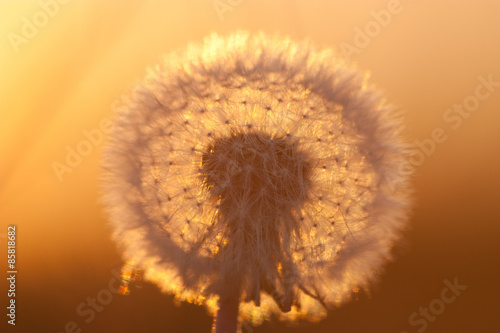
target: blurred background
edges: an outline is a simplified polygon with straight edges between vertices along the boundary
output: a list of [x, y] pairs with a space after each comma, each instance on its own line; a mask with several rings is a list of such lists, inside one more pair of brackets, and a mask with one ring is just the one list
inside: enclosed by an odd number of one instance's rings
[[[188, 42], [199, 42], [212, 31], [227, 35], [235, 30], [281, 32], [299, 40], [308, 38], [321, 47], [335, 48], [359, 68], [369, 72], [372, 80], [405, 114], [407, 140], [424, 148], [417, 149], [411, 162], [415, 170], [415, 203], [405, 241], [394, 250], [396, 257], [369, 296], [362, 292], [357, 299], [332, 312], [321, 323], [290, 326], [271, 319], [258, 328], [244, 328], [242, 332], [419, 332], [500, 332], [500, 263], [499, 259], [500, 199], [500, 1], [450, 1], [368, 0], [346, 1], [206, 0], [192, 1], [2, 0], [0, 4], [0, 237], [2, 253], [7, 253], [6, 238], [7, 224], [17, 225], [17, 258], [16, 327], [7, 324], [5, 313], [8, 303], [6, 278], [0, 279], [1, 332], [210, 332], [212, 319], [203, 307], [176, 303], [148, 282], [133, 283], [127, 296], [109, 292], [119, 285], [115, 272], [121, 268], [121, 257], [111, 239], [98, 195], [101, 142], [96, 132], [105, 133], [105, 120], [111, 117], [112, 102], [145, 75], [145, 68], [160, 61], [161, 55], [185, 46]], [[446, 281], [455, 281], [468, 287], [442, 310], [438, 305]], [[420, 324], [410, 323], [410, 315], [431, 305], [438, 314], [427, 320], [419, 313]], [[86, 303], [94, 297], [106, 304], [92, 310]], [[7, 275], [6, 255], [1, 255], [2, 276]], [[77, 148], [85, 154], [68, 158]], [[94, 132], [93, 143], [86, 138]]]

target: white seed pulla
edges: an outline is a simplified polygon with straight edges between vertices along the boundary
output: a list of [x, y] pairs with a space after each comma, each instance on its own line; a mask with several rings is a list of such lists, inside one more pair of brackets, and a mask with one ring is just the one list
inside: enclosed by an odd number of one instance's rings
[[393, 110], [366, 81], [366, 77], [347, 67], [329, 50], [317, 50], [308, 43], [297, 43], [285, 37], [239, 32], [227, 37], [212, 35], [201, 45], [191, 45], [186, 50], [167, 56], [161, 64], [149, 70], [145, 80], [122, 100], [104, 156], [104, 199], [109, 213], [115, 241], [121, 246], [125, 259], [135, 267], [144, 271], [144, 278], [157, 284], [163, 291], [175, 294], [179, 299], [205, 305], [215, 312], [218, 297], [229, 290], [239, 296], [240, 319], [258, 324], [274, 313], [285, 319], [321, 319], [330, 305], [337, 305], [348, 299], [355, 288], [367, 287], [390, 257], [390, 250], [406, 224], [408, 205], [407, 173], [401, 173], [407, 151], [400, 138], [401, 123], [395, 119]]

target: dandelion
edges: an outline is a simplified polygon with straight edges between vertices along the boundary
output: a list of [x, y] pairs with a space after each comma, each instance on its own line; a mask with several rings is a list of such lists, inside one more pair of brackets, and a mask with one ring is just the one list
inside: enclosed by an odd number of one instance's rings
[[244, 321], [257, 325], [274, 314], [285, 320], [294, 321], [303, 318], [314, 321], [323, 318], [331, 307], [350, 299], [353, 293], [374, 281], [385, 263], [391, 258], [390, 249], [398, 239], [407, 219], [408, 199], [407, 173], [401, 172], [407, 150], [400, 138], [401, 125], [380, 94], [367, 83], [367, 77], [349, 68], [329, 50], [317, 50], [308, 43], [297, 43], [285, 37], [239, 32], [225, 38], [213, 34], [200, 45], [191, 45], [185, 50], [170, 55], [159, 65], [150, 69], [144, 81], [122, 100], [105, 155], [104, 197], [110, 216], [114, 239], [122, 247], [125, 261], [144, 272], [144, 279], [155, 283], [165, 292], [174, 294], [178, 300], [204, 304], [216, 317], [216, 332], [235, 332]]

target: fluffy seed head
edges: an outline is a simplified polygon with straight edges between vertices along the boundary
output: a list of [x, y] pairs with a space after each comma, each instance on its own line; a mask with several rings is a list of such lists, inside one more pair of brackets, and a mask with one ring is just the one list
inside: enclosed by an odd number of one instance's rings
[[328, 307], [349, 299], [353, 291], [374, 279], [390, 256], [390, 250], [405, 225], [408, 205], [407, 172], [402, 172], [406, 151], [399, 134], [401, 126], [381, 96], [366, 82], [366, 77], [348, 68], [329, 50], [317, 50], [307, 43], [298, 44], [285, 37], [240, 32], [225, 38], [213, 34], [201, 45], [191, 45], [187, 50], [171, 54], [159, 65], [151, 69], [143, 82], [122, 100], [105, 155], [104, 195], [116, 241], [122, 246], [125, 259], [145, 272], [145, 279], [157, 283], [164, 291], [175, 294], [179, 299], [204, 304], [213, 312], [219, 294], [231, 289], [240, 299], [240, 319], [259, 323], [273, 312], [290, 321], [300, 317], [316, 320], [324, 316]]

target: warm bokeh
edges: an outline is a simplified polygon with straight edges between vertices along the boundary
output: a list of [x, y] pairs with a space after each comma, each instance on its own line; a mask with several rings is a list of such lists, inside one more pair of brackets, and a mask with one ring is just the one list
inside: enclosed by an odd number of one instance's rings
[[[278, 31], [298, 39], [308, 38], [321, 47], [333, 47], [347, 52], [357, 67], [369, 71], [372, 79], [405, 114], [408, 141], [426, 143], [412, 161], [415, 165], [415, 207], [404, 245], [394, 250], [397, 258], [368, 296], [361, 294], [358, 299], [332, 312], [319, 324], [290, 327], [277, 321], [266, 322], [252, 332], [416, 332], [424, 324], [411, 324], [408, 317], [440, 299], [447, 279], [469, 287], [428, 324], [424, 332], [499, 332], [500, 262], [498, 258], [500, 226], [500, 22], [500, 1], [403, 1], [376, 0], [351, 1], [258, 1], [254, 0], [144, 1], [51, 0], [4, 0], [0, 2], [0, 231], [2, 276], [6, 276], [6, 235], [8, 223], [18, 225], [16, 327], [6, 324], [7, 288], [4, 277], [0, 286], [2, 332], [65, 332], [65, 324], [74, 321], [83, 332], [209, 332], [212, 320], [203, 308], [185, 304], [175, 305], [170, 296], [161, 294], [154, 285], [133, 283], [128, 297], [104, 291], [118, 286], [114, 273], [122, 264], [99, 202], [99, 166], [101, 145], [97, 131], [104, 133], [105, 120], [111, 116], [111, 103], [145, 75], [145, 68], [158, 62], [162, 54], [202, 39], [211, 32], [226, 34], [238, 29]], [[88, 155], [70, 161], [74, 165], [55, 173], [53, 165], [67, 165], [68, 150], [88, 150]], [[98, 296], [108, 304], [94, 312], [83, 302]], [[95, 144], [85, 145], [87, 131], [95, 134]], [[462, 114], [452, 108], [464, 103]], [[489, 78], [493, 83], [475, 89]], [[366, 28], [371, 36], [361, 37]]]

